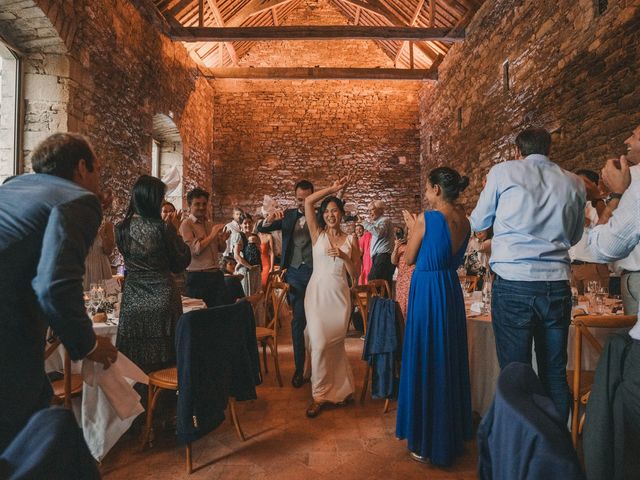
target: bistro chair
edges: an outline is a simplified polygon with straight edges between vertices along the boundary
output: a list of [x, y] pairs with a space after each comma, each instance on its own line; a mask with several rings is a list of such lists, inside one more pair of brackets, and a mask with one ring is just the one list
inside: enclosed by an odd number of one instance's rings
[[477, 288], [479, 282], [480, 276], [476, 275], [460, 275], [459, 278], [461, 285], [468, 285], [466, 289], [466, 293], [470, 293], [474, 292]]
[[51, 334], [47, 336], [48, 339], [44, 355], [45, 360], [58, 351], [58, 349], [62, 349], [63, 355], [63, 378], [51, 381], [51, 386], [53, 391], [52, 404], [57, 405], [61, 405], [67, 409], [71, 409], [71, 404], [72, 398], [81, 395], [83, 387], [83, 382], [82, 375], [72, 373], [71, 362], [70, 356], [59, 339]]
[[571, 387], [573, 404], [571, 422], [571, 433], [573, 445], [577, 446], [578, 437], [581, 433], [585, 417], [584, 412], [579, 422], [580, 408], [586, 405], [591, 391], [591, 386], [593, 382], [594, 371], [582, 371], [583, 338], [600, 356], [604, 348], [589, 329], [594, 328], [631, 328], [636, 322], [638, 318], [634, 315], [593, 315], [579, 314], [574, 317], [572, 323], [574, 327], [574, 371], [568, 370], [567, 375]]
[[267, 317], [265, 327], [256, 326], [256, 338], [259, 344], [262, 348], [264, 369], [265, 374], [268, 373], [267, 353], [266, 351], [268, 346], [273, 358], [277, 383], [281, 388], [283, 385], [279, 368], [278, 347], [278, 331], [280, 324], [280, 316], [289, 291], [289, 284], [280, 281], [276, 281], [272, 283], [267, 295], [265, 297], [265, 308]]

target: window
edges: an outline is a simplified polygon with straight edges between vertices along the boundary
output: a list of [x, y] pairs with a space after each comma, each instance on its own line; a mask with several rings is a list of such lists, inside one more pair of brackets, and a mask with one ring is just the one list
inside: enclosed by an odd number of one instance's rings
[[20, 129], [20, 76], [21, 70], [20, 59], [17, 52], [0, 40], [0, 183], [2, 183], [6, 178], [19, 173]]
[[509, 66], [509, 62], [508, 60], [503, 63], [503, 89], [505, 93], [508, 93], [510, 89], [510, 77]]

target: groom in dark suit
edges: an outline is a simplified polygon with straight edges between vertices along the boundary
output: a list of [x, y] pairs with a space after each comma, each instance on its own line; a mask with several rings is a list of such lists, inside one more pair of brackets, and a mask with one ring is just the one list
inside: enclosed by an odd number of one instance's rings
[[258, 230], [261, 234], [278, 230], [282, 230], [282, 246], [281, 269], [287, 269], [286, 281], [290, 286], [289, 301], [293, 311], [292, 330], [292, 340], [294, 353], [295, 371], [291, 384], [296, 388], [300, 388], [304, 383], [303, 375], [305, 356], [304, 332], [306, 325], [304, 306], [305, 292], [312, 273], [313, 266], [312, 247], [311, 239], [304, 214], [304, 201], [314, 190], [313, 184], [306, 180], [301, 180], [296, 184], [295, 189], [296, 208], [289, 209], [284, 212], [276, 212], [268, 216]]

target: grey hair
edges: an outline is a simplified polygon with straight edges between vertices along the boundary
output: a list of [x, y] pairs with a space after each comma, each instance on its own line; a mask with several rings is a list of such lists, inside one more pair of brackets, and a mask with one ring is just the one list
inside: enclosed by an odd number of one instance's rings
[[383, 201], [379, 200], [374, 200], [376, 201], [372, 201], [369, 205], [369, 208], [374, 208], [382, 210], [384, 213], [385, 208], [385, 205]]

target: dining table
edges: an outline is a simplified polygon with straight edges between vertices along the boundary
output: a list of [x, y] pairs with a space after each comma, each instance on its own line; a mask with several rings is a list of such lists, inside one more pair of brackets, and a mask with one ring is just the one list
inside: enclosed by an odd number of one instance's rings
[[[140, 396], [133, 387], [137, 383], [148, 384], [147, 375], [123, 354], [119, 351], [117, 361], [106, 370], [98, 363], [86, 360], [71, 362], [71, 373], [83, 375], [82, 395], [72, 399], [72, 409], [81, 428], [89, 449], [96, 460], [101, 461], [139, 415], [144, 412]], [[93, 323], [95, 335], [107, 337], [115, 346], [118, 329], [118, 317], [113, 313], [109, 313], [105, 322]], [[45, 360], [45, 369], [46, 373], [63, 372], [65, 349], [61, 346]], [[183, 313], [208, 307], [202, 300], [182, 296]]]
[[[497, 359], [495, 339], [490, 311], [484, 307], [479, 292], [465, 298], [467, 326], [467, 334], [472, 410], [482, 416], [487, 412], [494, 398], [495, 388], [500, 371], [500, 367]], [[600, 355], [589, 344], [584, 345], [582, 355], [582, 370], [594, 371]], [[568, 356], [567, 370], [574, 369], [574, 343], [575, 329], [571, 324], [569, 328], [567, 348]], [[572, 316], [593, 314], [594, 308], [586, 299], [582, 298], [572, 311]], [[610, 334], [621, 330], [618, 328], [597, 328], [591, 332], [602, 345]], [[617, 299], [608, 299], [604, 311], [600, 314], [614, 315], [613, 310], [621, 309], [621, 302]], [[532, 348], [532, 366], [537, 373], [537, 365], [535, 351], [535, 344]]]

